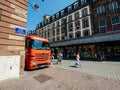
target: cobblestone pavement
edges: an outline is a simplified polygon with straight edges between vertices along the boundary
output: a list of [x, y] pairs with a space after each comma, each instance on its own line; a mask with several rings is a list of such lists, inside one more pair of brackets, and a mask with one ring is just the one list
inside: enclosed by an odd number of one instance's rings
[[45, 68], [32, 71], [25, 71], [24, 75], [20, 76], [20, 78], [15, 79], [11, 79], [3, 81], [0, 82], [0, 90], [120, 90], [120, 62], [100, 62], [86, 61], [82, 61], [83, 68], [75, 68], [74, 65], [74, 61], [69, 60], [65, 60], [60, 64], [56, 65], [56, 60], [54, 60], [50, 68]]

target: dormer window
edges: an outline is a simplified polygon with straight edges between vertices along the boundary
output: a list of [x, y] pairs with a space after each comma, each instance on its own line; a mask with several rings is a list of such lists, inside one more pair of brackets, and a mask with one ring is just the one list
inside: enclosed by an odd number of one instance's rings
[[52, 20], [56, 19], [55, 18], [55, 16], [52, 16]]
[[72, 11], [72, 6], [69, 6], [68, 8], [68, 12]]
[[56, 16], [56, 18], [59, 18], [59, 13], [57, 13]]
[[64, 10], [61, 11], [61, 16], [65, 15], [64, 14]]
[[77, 1], [74, 5], [74, 9], [77, 9], [78, 7], [78, 3]]
[[48, 18], [47, 20], [48, 24], [50, 22], [50, 18]]
[[86, 2], [86, 0], [81, 0], [81, 5], [85, 4]]

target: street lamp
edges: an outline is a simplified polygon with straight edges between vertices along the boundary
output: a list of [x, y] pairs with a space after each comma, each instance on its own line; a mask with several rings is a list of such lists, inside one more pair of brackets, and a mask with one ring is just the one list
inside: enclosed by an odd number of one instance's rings
[[[40, 7], [37, 3], [33, 4], [30, 2], [28, 2], [32, 8], [37, 10], [37, 9], [41, 8]], [[41, 1], [43, 2], [44, 0]]]

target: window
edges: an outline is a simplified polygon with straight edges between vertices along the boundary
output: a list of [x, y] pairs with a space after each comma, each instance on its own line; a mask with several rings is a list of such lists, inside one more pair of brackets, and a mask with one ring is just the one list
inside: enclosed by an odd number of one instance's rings
[[60, 41], [60, 37], [58, 35], [57, 40], [58, 41]]
[[60, 35], [60, 29], [58, 28], [55, 30], [57, 31], [57, 35]]
[[72, 11], [72, 6], [69, 6], [68, 8], [68, 12]]
[[104, 6], [101, 6], [97, 8], [97, 14], [103, 14], [101, 13], [105, 12]]
[[59, 13], [57, 13], [56, 16], [56, 18], [59, 18]]
[[64, 14], [64, 10], [62, 11], [61, 12], [61, 16], [65, 15]]
[[89, 30], [86, 30], [83, 32], [84, 36], [88, 36], [89, 34]]
[[120, 30], [120, 16], [114, 16], [116, 17], [112, 17], [112, 30]]
[[74, 9], [77, 9], [78, 7], [78, 3], [77, 1], [74, 5]]
[[61, 34], [65, 34], [65, 30], [66, 30], [64, 25], [63, 27], [62, 25], [61, 30]]
[[62, 19], [61, 20], [61, 25], [65, 24], [66, 22], [66, 18]]
[[56, 27], [60, 26], [59, 25], [59, 21], [56, 22]]
[[82, 18], [82, 27], [85, 28], [89, 27], [89, 22], [88, 18], [84, 18], [83, 20]]
[[114, 10], [118, 8], [118, 3], [116, 2], [111, 2], [109, 5], [109, 10]]
[[50, 18], [48, 18], [47, 20], [48, 24], [50, 22]]
[[75, 33], [75, 38], [80, 38], [81, 36], [81, 35], [80, 31], [79, 31]]
[[55, 38], [53, 38], [52, 41], [55, 42]]
[[82, 11], [82, 16], [86, 16], [88, 13], [87, 7], [86, 9], [85, 7]]
[[79, 17], [79, 12], [76, 12], [74, 15], [75, 19], [78, 19]]
[[53, 36], [55, 36], [55, 30], [53, 30], [52, 33]]
[[99, 32], [101, 33], [105, 33], [106, 31], [106, 23], [105, 19], [101, 20], [99, 22]]
[[69, 39], [72, 39], [73, 37], [73, 33], [69, 34]]
[[75, 30], [79, 30], [80, 28], [80, 21], [76, 21], [75, 24]]
[[68, 25], [68, 30], [69, 32], [73, 31], [73, 24], [71, 23], [69, 24]]
[[63, 34], [61, 38], [63, 40], [65, 40], [65, 36]]
[[52, 28], [55, 28], [55, 23], [53, 23], [52, 26]]
[[72, 16], [71, 14], [68, 18], [68, 22], [71, 22], [72, 20]]
[[48, 29], [52, 29], [51, 25], [52, 24], [48, 25]]
[[52, 16], [52, 20], [56, 19], [55, 18], [55, 16]]
[[85, 4], [86, 2], [86, 0], [81, 0], [81, 5]]

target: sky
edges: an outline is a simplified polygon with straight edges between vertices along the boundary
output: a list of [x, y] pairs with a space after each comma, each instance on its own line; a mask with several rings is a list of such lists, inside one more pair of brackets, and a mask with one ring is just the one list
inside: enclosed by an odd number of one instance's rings
[[[29, 30], [35, 30], [36, 29], [36, 25], [40, 22], [43, 21], [43, 17], [45, 14], [52, 15], [63, 9], [74, 2], [78, 0], [44, 0], [44, 2], [41, 1], [43, 0], [28, 0], [29, 4], [28, 2], [28, 8], [27, 23], [26, 28], [27, 32]], [[36, 2], [39, 6], [39, 10], [38, 8], [37, 10], [32, 7], [35, 3], [36, 5]]]

